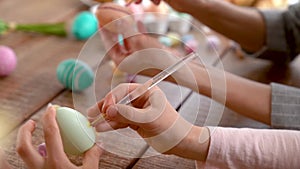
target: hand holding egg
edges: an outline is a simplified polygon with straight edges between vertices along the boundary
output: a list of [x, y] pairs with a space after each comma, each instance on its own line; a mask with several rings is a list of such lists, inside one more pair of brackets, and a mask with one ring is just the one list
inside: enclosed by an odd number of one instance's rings
[[[81, 117], [80, 113], [68, 108], [63, 108], [57, 112], [54, 106], [49, 106], [43, 116], [42, 121], [43, 128], [45, 139], [45, 145], [47, 153], [46, 152], [47, 157], [46, 158], [39, 154], [36, 148], [32, 143], [32, 135], [36, 128], [36, 123], [32, 120], [27, 121], [19, 130], [17, 139], [17, 143], [16, 148], [19, 155], [23, 160], [28, 168], [55, 168], [55, 166], [59, 166], [60, 168], [77, 169], [80, 167], [85, 168], [98, 168], [99, 160], [102, 150], [97, 146], [93, 146], [94, 142], [90, 138], [94, 135], [90, 134], [93, 132], [82, 133], [86, 129], [85, 127], [81, 128], [80, 125], [86, 122], [86, 119]], [[70, 144], [75, 145], [80, 147], [73, 150], [69, 152], [64, 146], [66, 143], [60, 138], [65, 137], [71, 139], [73, 134], [64, 134], [67, 130], [58, 125], [58, 120], [63, 120], [64, 125], [71, 125], [75, 128], [72, 128], [73, 132], [84, 134], [79, 139], [83, 141], [78, 142], [79, 138], [74, 142], [69, 142]], [[84, 153], [83, 160], [83, 166], [76, 166], [70, 162], [64, 151], [64, 149], [69, 153]], [[68, 113], [69, 118], [62, 118], [61, 112]], [[67, 131], [68, 133], [71, 131]], [[83, 150], [86, 149], [87, 151]]]
[[68, 154], [75, 155], [79, 155], [83, 153], [92, 147], [95, 143], [96, 138], [94, 129], [92, 127], [87, 119], [79, 112], [73, 109], [66, 107], [56, 107], [56, 120], [58, 124], [60, 131], [63, 144], [64, 148], [64, 151]]

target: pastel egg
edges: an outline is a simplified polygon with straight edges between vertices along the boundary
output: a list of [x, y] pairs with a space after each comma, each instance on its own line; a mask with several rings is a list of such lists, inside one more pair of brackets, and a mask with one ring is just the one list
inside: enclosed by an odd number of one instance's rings
[[165, 36], [161, 36], [158, 38], [159, 42], [168, 47], [171, 47], [172, 46], [172, 42], [171, 38]]
[[58, 107], [60, 106], [56, 107], [56, 117], [57, 123], [59, 127], [62, 140], [65, 152], [70, 155], [79, 155], [83, 153], [92, 147], [95, 143], [96, 137], [94, 129], [90, 124], [86, 117], [84, 116], [79, 112], [73, 109], [66, 107]]
[[58, 79], [65, 87], [74, 91], [81, 91], [91, 86], [94, 80], [94, 74], [92, 70], [89, 65], [88, 65], [82, 61], [73, 59], [69, 59], [60, 63], [57, 68], [56, 74]]
[[213, 35], [209, 35], [208, 37], [207, 35], [207, 48], [210, 50], [218, 50], [221, 46], [221, 42], [219, 38], [217, 36]]
[[187, 54], [188, 53], [189, 53], [197, 51], [198, 47], [199, 47], [199, 43], [198, 42], [193, 35], [189, 34], [188, 35], [184, 35], [182, 38], [182, 40], [184, 44], [184, 48]]
[[183, 35], [181, 38], [181, 40], [185, 43], [188, 41], [193, 40], [196, 38], [191, 34], [185, 34], [187, 35]]
[[98, 22], [96, 17], [95, 16], [95, 15], [88, 11], [84, 11], [84, 12], [79, 13], [75, 18], [73, 22], [72, 29], [72, 33], [75, 37], [75, 38], [79, 40], [83, 40], [87, 39], [96, 33], [98, 29]]
[[177, 33], [171, 32], [167, 34], [168, 35], [166, 36], [170, 38], [172, 42], [172, 46], [175, 46], [180, 44], [181, 43], [181, 39], [179, 34]]
[[10, 48], [6, 46], [0, 46], [0, 76], [6, 76], [13, 72], [15, 70], [17, 62], [17, 59], [14, 51]]

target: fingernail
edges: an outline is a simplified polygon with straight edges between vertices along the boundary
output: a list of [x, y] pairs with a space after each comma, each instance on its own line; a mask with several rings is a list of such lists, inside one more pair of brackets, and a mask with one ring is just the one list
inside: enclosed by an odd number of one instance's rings
[[52, 103], [48, 103], [47, 108], [49, 108], [53, 106]]
[[33, 124], [35, 128], [36, 126], [36, 124], [34, 120], [30, 119], [27, 121], [32, 124], [32, 126]]
[[106, 100], [105, 100], [102, 106], [101, 111], [101, 112], [105, 112], [105, 108], [107, 103], [106, 104]]
[[38, 147], [38, 151], [41, 156], [43, 157], [47, 157], [47, 153], [46, 144], [45, 143], [41, 143]]
[[112, 97], [113, 104], [116, 104], [116, 98], [113, 94]]

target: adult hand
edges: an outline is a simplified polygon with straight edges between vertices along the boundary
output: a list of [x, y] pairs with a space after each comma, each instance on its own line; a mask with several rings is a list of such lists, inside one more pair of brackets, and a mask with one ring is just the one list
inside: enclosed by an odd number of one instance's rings
[[[132, 74], [136, 74], [136, 73], [148, 76], [152, 76], [158, 73], [158, 70], [162, 70], [171, 65], [177, 61], [179, 55], [177, 51], [173, 49], [170, 49], [161, 44], [157, 39], [146, 34], [146, 29], [141, 22], [137, 22], [139, 32], [130, 34], [125, 36], [120, 45], [118, 36], [121, 34], [124, 35], [121, 31], [119, 35], [103, 28], [100, 31], [101, 37], [106, 49], [108, 50], [108, 54], [117, 66], [119, 70]], [[121, 27], [126, 27], [125, 25]]]
[[[126, 27], [127, 29], [119, 31], [119, 34], [108, 30], [104, 27], [100, 29], [100, 33], [101, 37], [106, 49], [108, 50], [108, 53], [113, 60], [117, 65], [125, 58], [135, 52], [138, 51], [151, 48], [164, 49], [164, 46], [156, 39], [150, 36], [146, 35], [147, 31], [145, 27], [142, 22], [138, 21], [137, 20], [137, 31], [133, 30], [134, 29], [136, 29], [131, 26], [130, 26], [125, 22], [120, 22], [120, 27]], [[122, 40], [120, 39], [119, 35], [122, 35]], [[132, 30], [132, 31], [127, 30], [132, 28]], [[120, 44], [120, 41], [122, 41], [122, 44]]]
[[[184, 12], [188, 13], [191, 11], [189, 11], [195, 4], [195, 0], [183, 0], [185, 1], [179, 0], [164, 0], [164, 2], [166, 2], [168, 4], [174, 9], [180, 12]], [[162, 0], [151, 0], [155, 5], [159, 5]], [[135, 1], [136, 4], [138, 4], [142, 2], [144, 0], [139, 0]]]
[[17, 151], [20, 156], [26, 164], [30, 169], [46, 169], [61, 168], [76, 169], [85, 168], [94, 169], [98, 168], [99, 158], [101, 154], [101, 150], [96, 146], [93, 147], [84, 154], [83, 161], [83, 166], [76, 166], [70, 162], [64, 151], [60, 133], [59, 128], [56, 121], [56, 113], [55, 108], [51, 106], [47, 108], [46, 112], [44, 115], [42, 120], [45, 139], [47, 152], [47, 157], [42, 157], [35, 148], [32, 144], [32, 133], [35, 131], [36, 123], [32, 120], [27, 121], [19, 130], [17, 142]]
[[137, 131], [140, 136], [144, 138], [146, 142], [159, 152], [176, 154], [177, 152], [178, 145], [187, 135], [193, 126], [182, 118], [170, 104], [167, 100], [164, 94], [158, 87], [154, 87], [143, 95], [132, 102], [132, 106], [127, 105], [115, 104], [129, 93], [137, 88], [141, 90], [141, 85], [137, 84], [121, 84], [114, 89], [109, 93], [99, 103], [88, 110], [88, 115], [91, 121], [95, 120], [99, 113], [103, 113], [106, 118], [106, 121], [102, 121], [95, 125], [96, 131], [101, 132], [116, 129], [129, 127]]

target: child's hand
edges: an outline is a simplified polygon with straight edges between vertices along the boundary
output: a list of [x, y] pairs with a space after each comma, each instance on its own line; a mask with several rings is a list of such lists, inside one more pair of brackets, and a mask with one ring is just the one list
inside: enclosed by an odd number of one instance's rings
[[36, 124], [34, 121], [30, 120], [25, 123], [19, 130], [17, 142], [17, 151], [20, 156], [24, 161], [28, 167], [28, 168], [33, 169], [42, 169], [65, 168], [71, 169], [88, 168], [98, 168], [99, 158], [101, 154], [101, 150], [96, 146], [93, 147], [84, 154], [83, 162], [83, 166], [78, 167], [71, 163], [68, 158], [64, 152], [63, 146], [59, 129], [56, 120], [56, 113], [55, 108], [51, 106], [47, 108], [46, 112], [43, 117], [42, 121], [43, 123], [44, 135], [46, 144], [47, 154], [46, 158], [41, 156], [36, 149], [32, 144], [32, 133], [34, 132]]
[[156, 86], [134, 101], [133, 100], [132, 106], [127, 105], [115, 104], [130, 92], [140, 86], [139, 84], [121, 84], [106, 95], [106, 97], [88, 111], [90, 121], [93, 121], [99, 115], [99, 111], [103, 113], [107, 120], [99, 123], [95, 126], [96, 130], [100, 132], [116, 129], [129, 127], [137, 131], [140, 136], [144, 138], [146, 142], [159, 152], [169, 153], [168, 151], [172, 149], [176, 146], [187, 136], [193, 125], [184, 120], [168, 102], [163, 92]]

